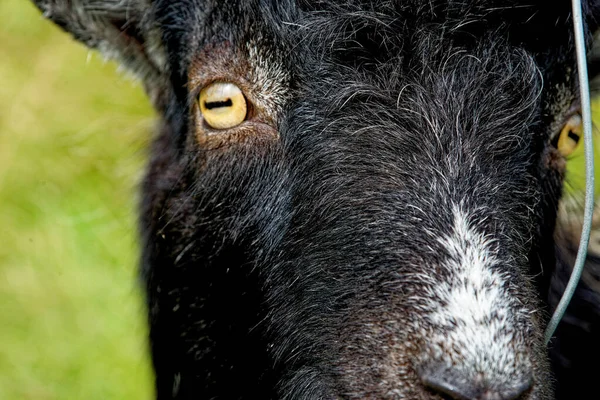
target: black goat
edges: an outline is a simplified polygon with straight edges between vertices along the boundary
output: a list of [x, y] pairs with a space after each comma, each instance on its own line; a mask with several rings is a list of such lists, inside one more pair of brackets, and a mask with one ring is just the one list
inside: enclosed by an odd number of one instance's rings
[[[143, 276], [147, 294], [151, 343], [158, 399], [314, 399], [405, 398], [506, 399], [597, 398], [593, 391], [599, 374], [598, 297], [592, 272], [587, 274], [549, 352], [542, 340], [548, 316], [561, 294], [576, 247], [571, 229], [554, 232], [567, 155], [577, 143], [577, 86], [570, 1], [340, 0], [35, 0], [44, 14], [87, 45], [121, 61], [140, 77], [162, 119], [144, 184], [141, 217]], [[587, 0], [583, 6], [589, 33], [596, 29], [600, 2]], [[583, 365], [592, 356], [597, 366]]]

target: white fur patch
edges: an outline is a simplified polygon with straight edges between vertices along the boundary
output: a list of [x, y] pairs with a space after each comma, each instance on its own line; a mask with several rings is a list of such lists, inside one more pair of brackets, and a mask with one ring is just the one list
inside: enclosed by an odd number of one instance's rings
[[480, 232], [469, 222], [468, 215], [458, 206], [453, 207], [454, 225], [452, 234], [438, 239], [446, 250], [449, 256], [443, 266], [445, 276], [432, 286], [427, 296], [431, 312], [429, 320], [433, 327], [433, 334], [428, 342], [428, 359], [432, 358], [450, 367], [462, 370], [464, 376], [480, 380], [508, 380], [517, 371], [529, 367], [529, 362], [523, 358], [523, 353], [520, 348], [522, 338], [516, 325], [518, 319], [515, 314], [526, 313], [524, 309], [508, 291], [509, 277], [499, 268], [503, 261], [499, 259], [493, 240]]
[[253, 39], [246, 43], [248, 55], [248, 60], [251, 66], [250, 75], [250, 79], [256, 88], [255, 95], [264, 106], [264, 110], [268, 113], [275, 122], [282, 111], [284, 105], [287, 100], [291, 78], [288, 71], [287, 72], [279, 55], [275, 53], [265, 53], [265, 47], [261, 43], [264, 39], [257, 33]]

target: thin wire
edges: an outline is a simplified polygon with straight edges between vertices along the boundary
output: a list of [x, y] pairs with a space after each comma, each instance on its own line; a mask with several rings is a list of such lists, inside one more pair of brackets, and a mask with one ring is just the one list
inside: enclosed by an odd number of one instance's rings
[[580, 101], [583, 119], [586, 173], [585, 207], [583, 224], [579, 247], [572, 273], [566, 288], [560, 301], [548, 325], [545, 335], [545, 343], [548, 344], [565, 312], [571, 300], [582, 273], [587, 254], [587, 249], [590, 236], [594, 206], [594, 156], [592, 134], [592, 122], [588, 79], [586, 50], [584, 35], [584, 23], [582, 15], [582, 9], [580, 0], [572, 0], [574, 29], [580, 92]]

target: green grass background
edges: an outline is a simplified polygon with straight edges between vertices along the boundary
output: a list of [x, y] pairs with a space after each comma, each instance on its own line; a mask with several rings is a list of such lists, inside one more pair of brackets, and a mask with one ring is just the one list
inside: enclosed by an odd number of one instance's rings
[[27, 0], [0, 0], [0, 199], [0, 399], [152, 399], [152, 377], [147, 351], [145, 313], [137, 278], [138, 249], [135, 214], [137, 191], [153, 124], [152, 110], [139, 85], [116, 71], [115, 65], [88, 51], [41, 17], [38, 11]]
[[[88, 51], [41, 17], [27, 0], [0, 0], [0, 198], [0, 399], [152, 399], [152, 376], [147, 353], [145, 313], [137, 280], [138, 244], [136, 240], [136, 220], [137, 186], [140, 180], [153, 121], [152, 111], [140, 87], [125, 76], [117, 74], [115, 65]], [[584, 175], [581, 168], [583, 157], [575, 154], [570, 164], [571, 187], [579, 188]]]

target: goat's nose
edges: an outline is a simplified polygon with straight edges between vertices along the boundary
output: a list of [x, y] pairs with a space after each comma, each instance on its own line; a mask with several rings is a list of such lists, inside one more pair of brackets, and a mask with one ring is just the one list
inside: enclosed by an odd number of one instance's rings
[[516, 400], [532, 386], [532, 378], [528, 375], [518, 379], [512, 379], [511, 382], [497, 383], [499, 382], [489, 383], [477, 378], [470, 378], [460, 369], [448, 367], [444, 365], [430, 365], [419, 370], [420, 377], [425, 386], [439, 394], [448, 396], [452, 399], [457, 400]]

